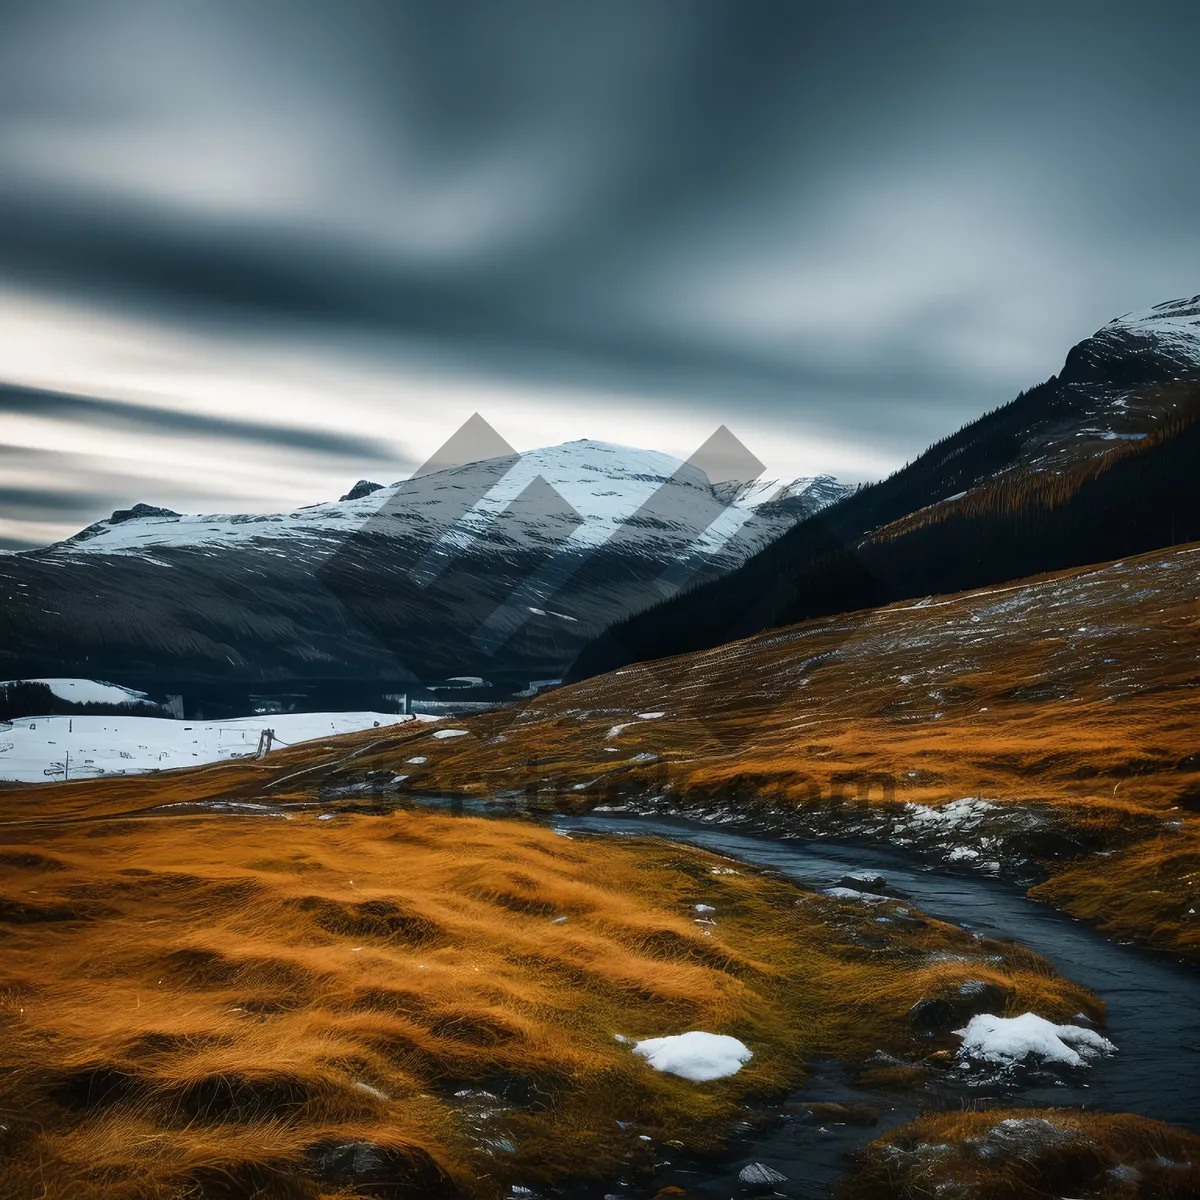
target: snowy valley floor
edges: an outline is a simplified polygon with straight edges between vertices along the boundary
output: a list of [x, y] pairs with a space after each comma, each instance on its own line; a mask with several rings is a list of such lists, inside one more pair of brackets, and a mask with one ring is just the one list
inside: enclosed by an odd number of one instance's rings
[[274, 730], [275, 744], [289, 745], [323, 737], [400, 724], [416, 718], [373, 712], [339, 712], [331, 713], [290, 713], [203, 722], [130, 715], [33, 716], [0, 722], [0, 781], [39, 783], [49, 780], [79, 780], [174, 769], [254, 756], [263, 730]]

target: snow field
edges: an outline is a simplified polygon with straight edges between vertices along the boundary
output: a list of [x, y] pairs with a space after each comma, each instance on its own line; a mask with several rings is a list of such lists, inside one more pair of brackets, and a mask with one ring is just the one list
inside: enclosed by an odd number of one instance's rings
[[263, 729], [273, 729], [276, 743], [290, 744], [409, 721], [434, 719], [373, 712], [275, 714], [210, 722], [188, 722], [162, 718], [127, 716], [37, 716], [0, 723], [0, 780], [33, 783], [90, 778], [188, 767], [255, 755]]

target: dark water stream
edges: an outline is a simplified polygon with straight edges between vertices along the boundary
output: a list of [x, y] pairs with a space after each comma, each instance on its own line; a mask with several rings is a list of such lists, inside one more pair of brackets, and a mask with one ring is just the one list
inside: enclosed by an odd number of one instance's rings
[[[612, 836], [655, 835], [694, 845], [760, 867], [773, 869], [806, 887], [818, 889], [836, 884], [847, 872], [870, 869], [886, 876], [889, 891], [903, 895], [927, 913], [983, 935], [1011, 940], [1043, 954], [1065, 976], [1089, 987], [1108, 1005], [1107, 1034], [1120, 1053], [1087, 1069], [1077, 1079], [1007, 1091], [980, 1089], [978, 1099], [1004, 1098], [1014, 1103], [1077, 1105], [1141, 1114], [1200, 1131], [1200, 972], [1131, 946], [1114, 943], [1073, 919], [1032, 901], [1011, 885], [984, 878], [925, 869], [908, 857], [878, 849], [740, 833], [694, 821], [617, 815], [552, 818], [554, 827], [565, 832], [585, 831]], [[828, 1197], [832, 1183], [845, 1171], [849, 1152], [917, 1112], [918, 1099], [855, 1090], [837, 1064], [817, 1064], [797, 1098], [807, 1101], [867, 1102], [880, 1108], [880, 1123], [873, 1128], [817, 1124], [782, 1112], [766, 1131], [742, 1137], [729, 1160], [716, 1165], [673, 1163], [657, 1170], [650, 1192], [672, 1183], [699, 1197], [735, 1197], [753, 1191], [737, 1179], [742, 1167], [761, 1162], [786, 1176], [788, 1181], [760, 1191], [796, 1198]], [[615, 1195], [645, 1195], [640, 1186], [635, 1190], [611, 1189]]]

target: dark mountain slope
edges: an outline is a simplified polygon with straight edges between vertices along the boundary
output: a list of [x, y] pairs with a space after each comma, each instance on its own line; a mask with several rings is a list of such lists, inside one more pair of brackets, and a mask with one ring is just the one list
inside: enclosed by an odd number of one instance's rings
[[569, 675], [578, 679], [636, 661], [698, 650], [782, 624], [942, 592], [951, 592], [1139, 552], [1200, 537], [1200, 433], [1193, 423], [1200, 412], [1200, 296], [1120, 318], [1071, 350], [1061, 373], [940, 442], [896, 474], [857, 492], [799, 525], [724, 578], [706, 580], [680, 595], [616, 624], [584, 649]]

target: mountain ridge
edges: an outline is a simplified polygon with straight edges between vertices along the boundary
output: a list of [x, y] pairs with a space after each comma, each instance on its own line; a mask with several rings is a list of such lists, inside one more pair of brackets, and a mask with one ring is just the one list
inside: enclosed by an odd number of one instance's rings
[[[92, 523], [76, 533], [46, 546], [8, 553], [29, 556], [93, 541], [87, 552], [125, 553], [139, 548], [132, 544], [133, 536], [148, 546], [174, 541], [164, 526], [171, 525], [185, 537], [191, 528], [222, 522], [234, 527], [277, 525], [288, 531], [288, 521], [367, 520], [412, 479], [381, 485], [362, 479], [337, 501], [321, 501], [275, 513], [181, 513], [141, 501]], [[499, 501], [511, 499], [513, 482], [530, 480], [537, 473], [547, 474], [548, 480], [568, 502], [578, 506], [581, 485], [586, 484], [586, 475], [572, 477], [554, 469], [555, 452], [569, 451], [562, 470], [570, 469], [571, 459], [592, 453], [624, 458], [628, 466], [613, 476], [643, 484], [662, 483], [687, 464], [674, 456], [592, 439], [578, 440], [529, 450], [517, 455], [519, 470], [507, 472], [508, 486], [496, 497], [482, 499], [484, 510], [496, 511]], [[734, 509], [751, 510], [766, 504], [786, 506], [797, 512], [813, 511], [837, 500], [851, 489], [829, 474], [783, 480], [761, 478], [747, 482], [733, 481], [709, 486]], [[127, 529], [117, 537], [107, 537], [116, 525], [126, 525], [132, 520], [154, 521], [153, 528], [131, 536]], [[603, 493], [593, 494], [591, 518], [612, 520], [611, 506], [603, 505]], [[477, 466], [475, 462], [459, 466], [441, 467], [422, 476], [445, 475]], [[585, 463], [582, 468], [599, 478], [604, 472]], [[698, 467], [693, 486], [704, 486]], [[236, 532], [232, 529], [211, 530], [225, 535]]]
[[314, 678], [416, 680], [508, 672], [526, 682], [559, 677], [588, 638], [621, 614], [661, 596], [699, 573], [721, 573], [846, 489], [827, 477], [769, 487], [713, 487], [701, 471], [669, 455], [586, 439], [432, 471], [349, 498], [271, 514], [178, 514], [146, 504], [122, 510], [61, 542], [0, 557], [0, 662], [7, 677], [94, 676], [170, 692], [183, 680], [271, 683]]

